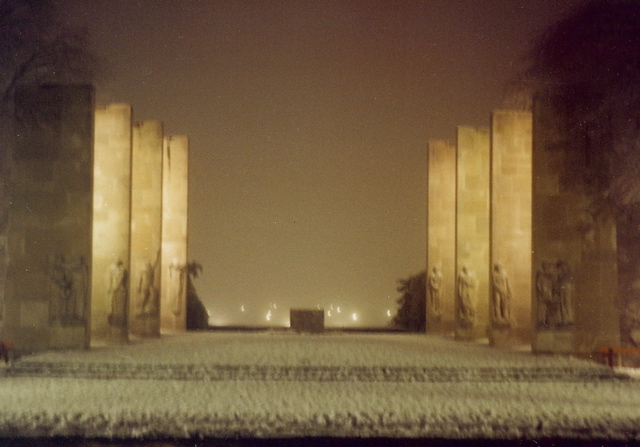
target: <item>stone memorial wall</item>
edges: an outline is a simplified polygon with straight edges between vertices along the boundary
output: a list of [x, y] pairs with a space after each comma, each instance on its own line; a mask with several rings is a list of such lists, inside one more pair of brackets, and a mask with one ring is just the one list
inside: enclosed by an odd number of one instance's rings
[[547, 98], [536, 98], [533, 114], [533, 214], [532, 311], [535, 328], [532, 349], [536, 352], [591, 354], [600, 347], [618, 346], [620, 342], [619, 313], [617, 302], [617, 265], [615, 224], [610, 210], [602, 207], [594, 208], [582, 173], [597, 166], [598, 151], [591, 149], [598, 146], [588, 142], [570, 139], [566, 118], [562, 111]]
[[12, 341], [19, 351], [28, 352], [58, 348], [75, 348], [88, 347], [90, 342], [92, 233], [93, 203], [93, 89], [90, 85], [50, 86], [22, 87], [16, 93], [15, 138], [11, 171], [9, 221], [7, 236], [8, 263], [4, 293], [4, 318], [0, 338]]

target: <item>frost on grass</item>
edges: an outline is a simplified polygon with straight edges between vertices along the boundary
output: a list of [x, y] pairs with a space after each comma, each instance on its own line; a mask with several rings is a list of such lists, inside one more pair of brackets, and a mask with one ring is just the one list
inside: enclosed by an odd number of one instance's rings
[[31, 356], [0, 372], [0, 436], [68, 436], [128, 438], [216, 436], [278, 437], [297, 436], [488, 438], [546, 438], [551, 437], [629, 439], [640, 438], [640, 395], [637, 381], [615, 373], [603, 366], [569, 357], [534, 356], [527, 352], [501, 350], [424, 335], [330, 333], [311, 336], [277, 332], [256, 333], [203, 333], [166, 336], [159, 340], [142, 340], [123, 347], [98, 348], [87, 351], [52, 352]]

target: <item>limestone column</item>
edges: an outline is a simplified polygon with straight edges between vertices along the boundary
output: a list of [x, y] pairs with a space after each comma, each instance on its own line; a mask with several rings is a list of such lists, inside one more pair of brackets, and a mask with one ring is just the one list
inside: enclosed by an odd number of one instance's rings
[[11, 184], [7, 248], [8, 260], [4, 307], [4, 317], [0, 337], [15, 343], [17, 349], [25, 353], [55, 348], [75, 348], [90, 347], [90, 314], [93, 196], [93, 87], [88, 85], [50, 85], [41, 87], [22, 87], [16, 93], [16, 116]]
[[456, 224], [456, 318], [455, 337], [459, 340], [473, 340], [486, 337], [486, 333], [489, 322], [489, 273], [490, 233], [489, 229], [490, 211], [489, 207], [490, 193], [490, 138], [489, 129], [460, 126], [457, 130], [457, 159]]
[[132, 334], [143, 337], [160, 337], [161, 248], [162, 230], [162, 182], [163, 160], [163, 127], [160, 121], [144, 121], [133, 125], [132, 177], [131, 220], [131, 235], [130, 330]]
[[427, 276], [426, 281], [427, 287], [426, 324], [427, 332], [440, 332], [453, 331], [455, 322], [455, 283], [456, 279], [455, 260], [456, 247], [455, 242], [456, 188], [456, 148], [447, 141], [439, 140], [433, 140], [428, 142], [427, 195]]
[[534, 101], [533, 122], [533, 141], [532, 248], [533, 252], [532, 273], [532, 319], [535, 326], [532, 348], [535, 353], [574, 353], [591, 354], [600, 347], [620, 345], [619, 311], [617, 305], [617, 261], [616, 230], [612, 212], [602, 205], [593, 207], [583, 173], [598, 166], [600, 153], [595, 148], [599, 146], [586, 137], [576, 141], [569, 136], [566, 116], [548, 98], [540, 97]]
[[187, 251], [187, 220], [188, 198], [188, 138], [184, 136], [171, 136], [164, 140], [163, 211], [162, 254], [162, 265], [161, 326], [163, 330], [178, 331], [186, 331], [186, 299], [188, 270]]
[[101, 339], [116, 343], [128, 341], [129, 328], [128, 323], [130, 254], [131, 180], [131, 126], [132, 110], [128, 104], [114, 104], [106, 106], [97, 107], [95, 111], [94, 170], [94, 201], [92, 291], [92, 340]]
[[531, 342], [531, 184], [532, 180], [531, 147], [531, 113], [505, 110], [497, 110], [492, 113], [491, 130], [491, 255], [490, 344], [496, 346]]

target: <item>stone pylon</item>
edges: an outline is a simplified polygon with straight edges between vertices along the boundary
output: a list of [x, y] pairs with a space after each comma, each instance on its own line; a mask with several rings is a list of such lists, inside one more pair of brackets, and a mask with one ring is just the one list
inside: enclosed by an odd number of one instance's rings
[[531, 342], [532, 337], [531, 314], [531, 202], [532, 163], [531, 159], [532, 137], [532, 122], [531, 113], [505, 110], [496, 110], [492, 112], [491, 129], [491, 279], [490, 324], [489, 338], [492, 345], [499, 346]]
[[433, 140], [428, 142], [427, 164], [427, 243], [426, 282], [427, 286], [426, 323], [426, 329], [429, 333], [452, 331], [455, 324], [455, 282], [456, 278], [455, 263], [456, 247], [455, 243], [456, 193], [456, 147], [445, 140]]
[[161, 326], [163, 330], [174, 331], [186, 331], [186, 307], [188, 272], [187, 248], [188, 200], [188, 166], [189, 142], [187, 136], [171, 136], [164, 139], [163, 175], [162, 230], [162, 249]]
[[97, 107], [95, 111], [94, 170], [94, 197], [92, 295], [92, 339], [116, 343], [128, 341], [129, 327], [128, 323], [129, 303], [131, 212], [131, 186], [132, 108], [126, 104], [114, 104], [107, 106]]
[[456, 300], [455, 315], [456, 319], [455, 336], [457, 340], [473, 340], [486, 337], [486, 333], [489, 322], [489, 279], [490, 229], [490, 129], [461, 126], [457, 128], [457, 160], [456, 177], [457, 181], [456, 200]]
[[158, 121], [144, 121], [133, 125], [132, 179], [131, 232], [130, 330], [133, 334], [143, 337], [160, 337], [161, 252], [162, 244], [163, 124]]

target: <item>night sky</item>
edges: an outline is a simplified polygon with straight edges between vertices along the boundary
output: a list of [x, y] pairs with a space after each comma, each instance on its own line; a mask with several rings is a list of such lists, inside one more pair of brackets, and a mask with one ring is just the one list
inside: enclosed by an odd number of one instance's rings
[[490, 110], [500, 107], [504, 84], [520, 67], [518, 60], [532, 37], [580, 0], [293, 1], [181, 0], [73, 0], [63, 2], [71, 22], [87, 26], [104, 68], [96, 82], [98, 104], [125, 102], [134, 106], [134, 120], [159, 119], [165, 123], [165, 132], [190, 136], [189, 259], [202, 263], [204, 270], [195, 283], [199, 295], [212, 314], [212, 324], [267, 324], [266, 316], [271, 310], [271, 325], [288, 321], [289, 307], [321, 307], [334, 310], [326, 324], [379, 326], [388, 323], [387, 311], [395, 312], [396, 281], [424, 270], [426, 253], [426, 150], [428, 139], [445, 138], [453, 141], [457, 125], [488, 126]]

